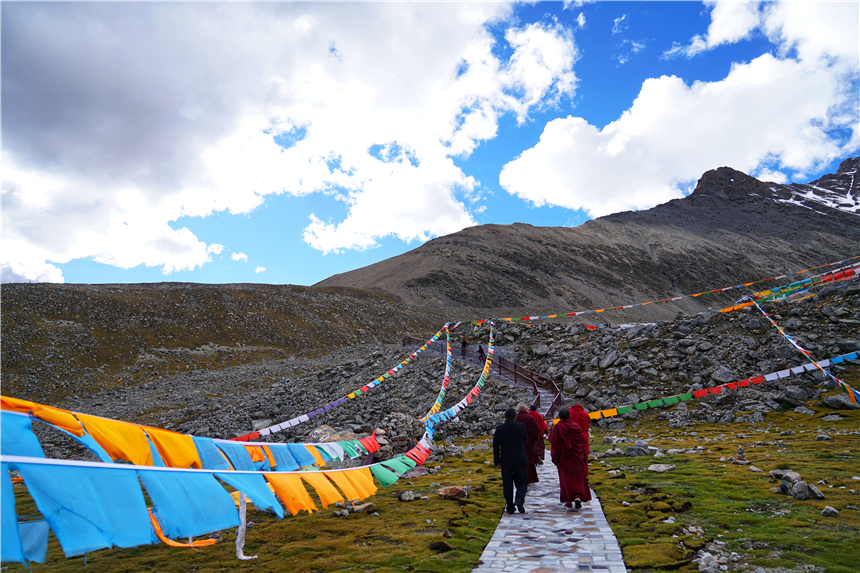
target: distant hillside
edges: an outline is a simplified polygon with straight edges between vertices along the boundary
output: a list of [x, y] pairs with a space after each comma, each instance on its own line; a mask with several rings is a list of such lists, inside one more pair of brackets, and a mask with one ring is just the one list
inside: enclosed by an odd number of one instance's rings
[[[405, 254], [357, 270], [332, 276], [314, 286], [319, 287], [343, 286], [387, 292], [408, 303], [489, 309], [576, 310], [614, 306], [692, 293], [794, 271], [860, 254], [860, 182], [856, 176], [860, 157], [844, 161], [837, 172], [806, 185], [765, 183], [726, 166], [703, 174], [693, 194], [644, 211], [619, 213], [593, 220], [578, 227], [535, 227], [523, 224], [477, 226], [433, 240]], [[653, 318], [667, 318], [681, 309], [688, 313], [733, 301], [734, 293], [686, 300], [677, 305], [658, 305], [646, 307]]]
[[384, 295], [340, 288], [334, 289], [249, 284], [211, 285], [180, 283], [103, 285], [81, 285], [21, 283], [2, 286], [2, 386], [4, 394], [54, 404], [65, 398], [85, 395], [114, 386], [130, 385], [196, 369], [217, 370], [243, 364], [254, 364], [294, 356], [317, 357], [354, 343], [399, 342], [404, 334], [432, 333], [445, 322], [441, 313], [403, 305]]

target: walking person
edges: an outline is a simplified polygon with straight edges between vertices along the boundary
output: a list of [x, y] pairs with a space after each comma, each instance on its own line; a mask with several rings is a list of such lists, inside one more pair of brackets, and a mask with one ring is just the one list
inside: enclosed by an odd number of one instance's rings
[[536, 446], [536, 450], [538, 455], [538, 465], [542, 465], [545, 458], [545, 453], [546, 447], [544, 439], [548, 432], [548, 426], [542, 415], [537, 410], [537, 405], [531, 405], [528, 413], [533, 417], [538, 425], [540, 432], [540, 437]]
[[525, 427], [515, 420], [517, 411], [510, 407], [505, 413], [505, 422], [496, 427], [493, 438], [493, 458], [495, 467], [501, 468], [504, 495], [506, 503], [506, 513], [515, 514], [515, 506], [521, 514], [526, 513], [524, 503], [527, 490], [527, 461], [525, 449], [526, 435]]
[[523, 424], [526, 432], [527, 438], [525, 445], [525, 449], [528, 465], [527, 464], [528, 484], [537, 483], [539, 480], [536, 469], [539, 461], [538, 454], [538, 441], [542, 442], [538, 425], [534, 419], [530, 414], [527, 406], [521, 403], [518, 407], [518, 413], [516, 417], [516, 421]]
[[465, 359], [466, 357], [468, 344], [465, 338], [464, 337], [461, 344], [462, 358]]
[[551, 445], [551, 458], [557, 469], [559, 477], [560, 493], [560, 500], [568, 508], [574, 507], [577, 511], [581, 508], [581, 504], [591, 500], [590, 489], [588, 482], [588, 441], [587, 434], [582, 429], [571, 417], [571, 413], [566, 407], [559, 411], [559, 421], [553, 428], [549, 437]]
[[485, 362], [486, 358], [485, 353], [481, 345], [479, 343], [478, 348], [479, 362], [480, 362], [482, 366]]
[[585, 434], [586, 442], [586, 460], [590, 452], [589, 441], [589, 432], [591, 420], [588, 414], [580, 404], [576, 404], [569, 409], [571, 420], [577, 423]]

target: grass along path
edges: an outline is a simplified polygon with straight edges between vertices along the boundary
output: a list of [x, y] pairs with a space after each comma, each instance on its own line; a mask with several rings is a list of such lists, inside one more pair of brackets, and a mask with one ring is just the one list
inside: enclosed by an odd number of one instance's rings
[[[605, 436], [624, 437], [621, 447], [641, 438], [663, 450], [695, 448], [697, 452], [656, 458], [650, 457], [605, 458], [591, 463], [591, 481], [622, 548], [627, 568], [634, 572], [682, 570], [697, 571], [696, 552], [702, 550], [727, 556], [725, 565], [732, 571], [817, 571], [856, 573], [860, 567], [860, 482], [851, 478], [860, 475], [860, 411], [839, 412], [843, 419], [828, 423], [820, 419], [834, 411], [812, 407], [814, 416], [788, 412], [767, 413], [765, 423], [699, 425], [685, 429], [671, 429], [658, 419], [659, 412], [647, 411], [636, 428], [608, 431], [593, 427], [592, 452], [601, 453], [611, 446], [602, 443]], [[51, 533], [47, 564], [33, 564], [33, 571], [112, 573], [152, 570], [170, 572], [203, 571], [293, 571], [298, 573], [416, 571], [467, 572], [475, 567], [498, 522], [503, 504], [499, 472], [490, 466], [489, 437], [457, 442], [474, 448], [461, 456], [447, 456], [436, 474], [400, 481], [371, 498], [379, 515], [352, 514], [347, 517], [333, 517], [334, 506], [313, 515], [302, 514], [280, 520], [270, 514], [249, 509], [248, 518], [255, 525], [248, 530], [245, 554], [259, 557], [246, 563], [235, 559], [235, 530], [222, 531], [223, 541], [199, 551], [169, 548], [163, 545], [97, 551], [80, 558], [67, 559]], [[821, 489], [827, 499], [802, 501], [769, 492], [777, 483], [767, 472], [776, 469], [792, 469]], [[440, 500], [435, 489], [448, 485], [472, 486], [472, 494], [464, 501]], [[39, 514], [22, 484], [16, 484], [16, 511], [20, 517]], [[737, 446], [742, 445], [751, 464], [763, 470], [760, 474], [721, 458], [736, 456]], [[429, 499], [402, 503], [396, 495], [408, 489]], [[658, 474], [647, 469], [653, 463], [675, 464], [676, 470]], [[821, 510], [829, 504], [840, 512], [837, 518], [822, 517]], [[821, 431], [832, 437], [832, 441], [816, 441]], [[19, 564], [8, 564], [8, 571], [23, 570]], [[677, 523], [663, 523], [671, 516]]]

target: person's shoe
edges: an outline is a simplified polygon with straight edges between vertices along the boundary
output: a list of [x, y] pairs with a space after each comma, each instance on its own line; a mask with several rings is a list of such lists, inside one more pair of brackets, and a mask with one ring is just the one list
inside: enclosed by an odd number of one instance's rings
[[523, 504], [517, 504], [517, 508], [520, 514], [525, 514], [526, 512], [525, 508], [524, 508]]
[[513, 506], [508, 506], [510, 507], [506, 507], [506, 512], [509, 514], [513, 515], [515, 512], [515, 510]]
[[576, 499], [575, 502], [575, 509], [580, 510], [582, 506], [581, 501], [582, 500]]

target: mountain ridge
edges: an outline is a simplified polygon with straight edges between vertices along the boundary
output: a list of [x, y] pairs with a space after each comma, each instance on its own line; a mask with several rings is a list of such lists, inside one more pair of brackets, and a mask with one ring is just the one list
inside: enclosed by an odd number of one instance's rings
[[[691, 195], [664, 203], [646, 211], [626, 211], [591, 220], [577, 227], [536, 227], [520, 223], [472, 227], [430, 241], [411, 251], [375, 264], [327, 278], [314, 287], [344, 286], [385, 292], [411, 304], [474, 309], [581, 310], [626, 304], [688, 294], [809, 268], [856, 255], [860, 241], [860, 218], [856, 208], [860, 194], [856, 173], [860, 157], [844, 160], [836, 174], [827, 175], [806, 185], [766, 183], [726, 166], [705, 172]], [[713, 297], [705, 301], [687, 300], [648, 309], [651, 317], [665, 319], [680, 310], [689, 314], [731, 302], [736, 293]], [[834, 199], [839, 196], [846, 198], [840, 205]]]

